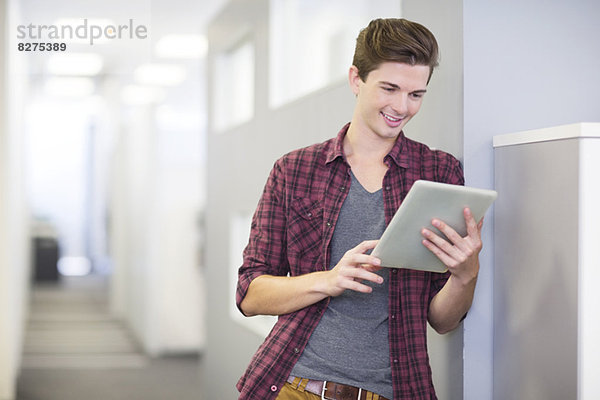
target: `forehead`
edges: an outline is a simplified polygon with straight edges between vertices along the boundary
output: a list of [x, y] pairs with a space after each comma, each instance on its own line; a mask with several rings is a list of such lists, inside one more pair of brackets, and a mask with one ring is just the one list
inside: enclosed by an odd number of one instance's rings
[[420, 88], [426, 88], [430, 73], [430, 67], [426, 65], [413, 65], [397, 62], [384, 62], [377, 68], [371, 71], [367, 76], [366, 83], [372, 83], [376, 84], [382, 82], [391, 83], [402, 87], [407, 86], [423, 86]]

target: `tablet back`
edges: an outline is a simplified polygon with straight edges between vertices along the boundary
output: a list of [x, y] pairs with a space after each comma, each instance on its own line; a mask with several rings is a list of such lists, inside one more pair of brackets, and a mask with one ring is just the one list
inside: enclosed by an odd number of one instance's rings
[[463, 237], [467, 232], [463, 214], [464, 207], [469, 207], [476, 221], [480, 221], [497, 196], [497, 191], [419, 180], [415, 182], [380, 239], [372, 254], [381, 259], [383, 267], [404, 268], [437, 272], [444, 272], [448, 269], [439, 259], [422, 244], [421, 229], [427, 228], [445, 238], [443, 234], [431, 225], [432, 218], [440, 219], [452, 227]]

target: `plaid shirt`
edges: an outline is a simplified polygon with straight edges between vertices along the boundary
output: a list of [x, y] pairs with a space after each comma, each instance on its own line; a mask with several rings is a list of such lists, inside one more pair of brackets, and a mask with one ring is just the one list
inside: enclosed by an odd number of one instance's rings
[[[252, 221], [250, 240], [244, 252], [244, 261], [240, 269], [236, 299], [239, 307], [253, 279], [263, 274], [279, 276], [295, 276], [328, 269], [330, 255], [330, 244], [338, 216], [351, 182], [350, 169], [343, 152], [343, 140], [349, 124], [341, 130], [336, 138], [289, 153], [276, 162], [270, 174]], [[427, 350], [427, 318], [430, 301], [444, 285], [449, 275], [403, 269], [392, 269], [390, 274], [389, 305], [389, 337], [394, 399], [436, 399]], [[274, 400], [307, 343], [330, 300], [324, 300], [295, 312], [279, 316], [277, 323], [253, 357], [246, 371], [237, 384], [241, 399]], [[384, 161], [389, 168], [383, 180], [383, 191], [386, 225], [390, 221], [414, 182], [419, 179], [464, 185], [462, 169], [458, 161], [447, 153], [432, 150], [423, 144], [410, 140], [400, 133], [396, 143]]]

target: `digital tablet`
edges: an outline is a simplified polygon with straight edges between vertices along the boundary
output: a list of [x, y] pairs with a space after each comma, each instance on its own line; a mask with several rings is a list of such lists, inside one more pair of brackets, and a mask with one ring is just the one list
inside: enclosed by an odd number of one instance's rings
[[422, 229], [426, 228], [445, 238], [441, 232], [430, 224], [433, 218], [437, 218], [449, 225], [458, 233], [464, 237], [467, 233], [463, 212], [465, 207], [469, 207], [476, 221], [480, 221], [497, 196], [497, 191], [419, 180], [413, 185], [371, 254], [380, 258], [384, 267], [397, 268], [404, 268], [443, 273], [448, 268], [428, 249], [422, 243], [423, 237], [421, 233]]

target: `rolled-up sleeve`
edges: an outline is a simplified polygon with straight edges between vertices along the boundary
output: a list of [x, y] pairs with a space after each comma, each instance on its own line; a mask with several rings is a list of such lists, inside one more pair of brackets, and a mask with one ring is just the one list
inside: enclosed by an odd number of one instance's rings
[[257, 277], [264, 274], [280, 276], [286, 276], [289, 271], [289, 265], [287, 259], [286, 232], [286, 217], [285, 180], [283, 172], [283, 161], [279, 160], [272, 169], [252, 219], [249, 242], [243, 253], [243, 263], [238, 272], [238, 281], [236, 295], [236, 303], [241, 312], [240, 305], [246, 295], [250, 283]]

